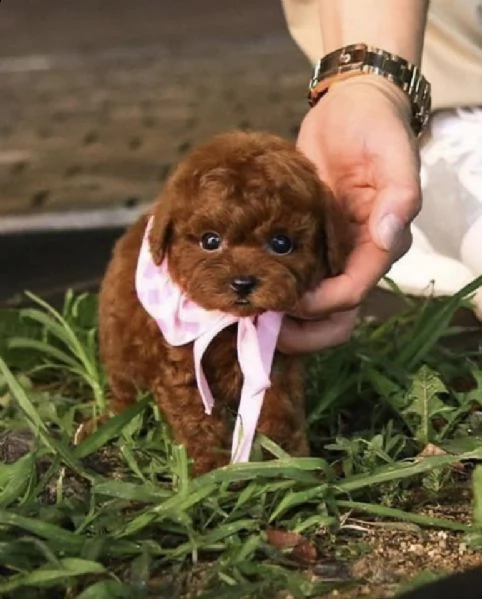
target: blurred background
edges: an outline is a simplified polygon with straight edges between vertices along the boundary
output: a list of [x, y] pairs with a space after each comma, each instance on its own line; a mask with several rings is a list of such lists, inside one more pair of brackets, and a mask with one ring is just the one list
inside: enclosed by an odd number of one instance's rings
[[[68, 287], [78, 292], [97, 290], [115, 240], [158, 194], [171, 169], [190, 148], [218, 132], [233, 128], [264, 129], [294, 140], [307, 107], [306, 90], [312, 67], [288, 35], [280, 0], [248, 0], [229, 2], [218, 0], [2, 0], [0, 10], [0, 306], [15, 307], [25, 302], [24, 290], [30, 290], [52, 303], [60, 304]], [[377, 288], [365, 303], [365, 314], [384, 318], [400, 308], [401, 299]]]
[[193, 146], [217, 132], [236, 127], [263, 129], [294, 139], [306, 107], [306, 88], [311, 68], [287, 33], [280, 0], [245, 0], [236, 3], [219, 0], [28, 0], [4, 0], [0, 5], [0, 253], [0, 304], [14, 307], [22, 302], [22, 293], [26, 288], [56, 303], [69, 286], [79, 291], [97, 288], [115, 239], [158, 193], [172, 166]]

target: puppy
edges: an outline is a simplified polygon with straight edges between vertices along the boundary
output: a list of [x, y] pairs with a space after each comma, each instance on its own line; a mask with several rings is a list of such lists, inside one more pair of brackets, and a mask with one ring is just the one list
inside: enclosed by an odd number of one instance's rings
[[[184, 445], [193, 461], [194, 474], [199, 474], [228, 463], [233, 431], [232, 415], [239, 408], [244, 379], [251, 377], [262, 361], [261, 353], [245, 356], [244, 369], [238, 354], [241, 323], [253, 323], [246, 335], [268, 314], [276, 315], [295, 310], [303, 294], [317, 286], [323, 278], [335, 275], [341, 271], [346, 252], [341, 241], [340, 218], [329, 189], [321, 183], [313, 165], [290, 143], [270, 134], [230, 132], [218, 136], [192, 152], [177, 167], [166, 183], [161, 196], [149, 213], [132, 226], [116, 244], [101, 287], [99, 313], [100, 351], [111, 389], [113, 411], [119, 412], [135, 401], [139, 390], [150, 390], [172, 431], [175, 442]], [[303, 382], [301, 360], [275, 351], [268, 367], [270, 379], [257, 399], [260, 411], [257, 428], [292, 455], [307, 455], [308, 449], [304, 428]], [[145, 266], [139, 263], [142, 252], [153, 276], [163, 268], [171, 286], [178, 294], [176, 304], [202, 310], [202, 314], [226, 316], [228, 324], [205, 344], [199, 366], [195, 361], [195, 340], [174, 344], [168, 342], [160, 324], [140, 300], [139, 281]], [[170, 301], [155, 285], [146, 294], [156, 294], [160, 313]], [[200, 389], [200, 380], [207, 384], [213, 401], [208, 410]], [[244, 417], [249, 420], [258, 409], [246, 403]], [[271, 337], [272, 353], [277, 339]]]

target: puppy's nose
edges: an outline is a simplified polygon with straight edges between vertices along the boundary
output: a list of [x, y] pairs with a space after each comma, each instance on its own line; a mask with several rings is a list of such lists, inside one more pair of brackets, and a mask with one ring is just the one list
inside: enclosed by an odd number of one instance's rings
[[258, 279], [253, 276], [240, 276], [233, 278], [230, 284], [231, 289], [236, 292], [240, 296], [245, 296], [249, 295], [258, 283]]

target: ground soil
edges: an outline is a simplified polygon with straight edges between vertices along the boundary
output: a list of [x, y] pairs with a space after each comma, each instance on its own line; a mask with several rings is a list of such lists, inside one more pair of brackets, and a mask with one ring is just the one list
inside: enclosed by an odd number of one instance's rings
[[[393, 596], [399, 587], [423, 573], [446, 574], [467, 569], [482, 564], [482, 554], [475, 549], [471, 549], [464, 540], [462, 534], [444, 530], [427, 529], [401, 523], [374, 522], [370, 523], [360, 522], [360, 527], [365, 529], [360, 538], [367, 546], [367, 553], [353, 562], [350, 569], [352, 577], [362, 581], [353, 588], [342, 592], [334, 592], [328, 596], [349, 599], [364, 597], [372, 599], [386, 599]], [[424, 510], [427, 515], [470, 523], [470, 501], [467, 496], [454, 505], [433, 506]]]

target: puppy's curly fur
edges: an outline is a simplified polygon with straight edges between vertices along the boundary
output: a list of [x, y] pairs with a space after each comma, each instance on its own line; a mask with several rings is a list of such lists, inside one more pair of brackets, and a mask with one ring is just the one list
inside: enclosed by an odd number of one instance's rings
[[[153, 222], [149, 240], [152, 256], [158, 265], [166, 255], [171, 276], [190, 298], [206, 309], [216, 309], [242, 316], [257, 314], [269, 310], [293, 310], [304, 293], [313, 288], [325, 277], [336, 274], [341, 270], [344, 256], [337, 213], [329, 190], [320, 182], [314, 167], [293, 145], [275, 136], [263, 133], [230, 132], [218, 136], [192, 152], [174, 171], [152, 210]], [[117, 244], [103, 281], [100, 296], [100, 350], [109, 380], [114, 411], [120, 411], [135, 401], [139, 389], [151, 390], [171, 429], [176, 442], [183, 444], [194, 461], [194, 471], [198, 474], [228, 462], [232, 428], [228, 412], [236, 411], [242, 385], [242, 376], [236, 355], [236, 324], [226, 329], [213, 340], [203, 359], [203, 367], [216, 401], [212, 415], [206, 415], [196, 385], [191, 344], [173, 348], [164, 339], [155, 321], [144, 311], [136, 296], [134, 278], [139, 251], [147, 221], [147, 214], [127, 231]], [[258, 429], [294, 455], [306, 455], [308, 450], [304, 429], [303, 387], [301, 362], [298, 358], [276, 353], [272, 371], [272, 387], [266, 392]], [[233, 277], [254, 277], [257, 285], [241, 303], [231, 284]], [[292, 251], [283, 255], [275, 254], [269, 246], [270, 240], [277, 235], [288, 237], [293, 243]], [[222, 240], [219, 249], [211, 251], [201, 248], [200, 241], [206, 232], [216, 232]]]

